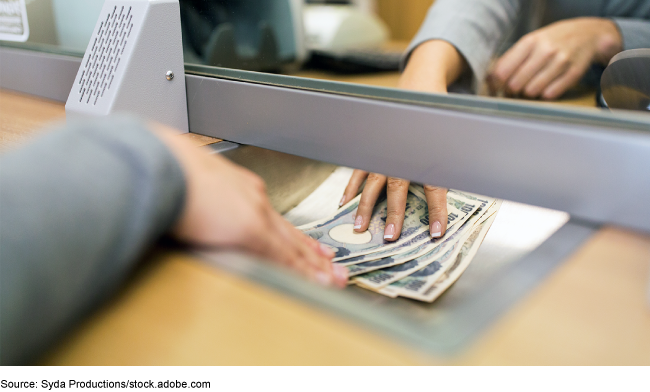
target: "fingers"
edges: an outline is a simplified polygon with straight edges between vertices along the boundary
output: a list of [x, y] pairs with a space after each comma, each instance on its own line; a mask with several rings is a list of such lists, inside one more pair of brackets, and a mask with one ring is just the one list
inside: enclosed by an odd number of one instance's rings
[[332, 251], [300, 232], [273, 210], [268, 211], [269, 224], [267, 228], [260, 239], [262, 246], [257, 248], [261, 255], [269, 258], [296, 271], [311, 280], [325, 286], [346, 287], [348, 278], [345, 266], [335, 265], [330, 261], [334, 255]]
[[573, 65], [563, 74], [556, 79], [545, 88], [542, 94], [542, 98], [549, 100], [558, 98], [571, 87], [578, 83], [582, 76], [585, 72], [589, 65], [589, 64]]
[[530, 80], [538, 74], [546, 65], [553, 54], [552, 52], [542, 47], [537, 47], [528, 57], [519, 68], [513, 74], [507, 82], [506, 89], [512, 94], [519, 94]]
[[334, 254], [334, 252], [296, 229], [276, 212], [271, 210], [272, 217], [281, 233], [285, 236], [286, 240], [296, 244], [301, 243], [305, 246], [298, 246], [299, 258], [295, 260], [291, 267], [301, 272], [309, 278], [325, 286], [333, 285], [344, 288], [347, 283], [347, 269], [339, 265], [333, 265], [331, 261]]
[[362, 232], [367, 231], [374, 207], [379, 196], [383, 190], [387, 180], [386, 176], [374, 173], [370, 173], [366, 181], [366, 185], [361, 196], [354, 224], [354, 232]]
[[387, 241], [396, 241], [400, 236], [404, 220], [406, 203], [408, 193], [409, 181], [393, 177], [387, 179], [387, 217], [384, 238]]
[[368, 176], [368, 172], [360, 170], [354, 170], [353, 173], [345, 190], [342, 199], [340, 200], [339, 207], [340, 207], [351, 200], [356, 196], [361, 185], [366, 179]]
[[564, 73], [570, 65], [568, 56], [560, 52], [552, 61], [528, 82], [524, 89], [524, 94], [529, 97], [534, 98], [540, 96], [545, 89], [558, 77]]
[[430, 226], [430, 234], [432, 238], [438, 238], [444, 236], [447, 228], [447, 189], [426, 185], [424, 188], [425, 194], [427, 201]]
[[534, 47], [534, 42], [529, 38], [525, 37], [521, 39], [498, 60], [489, 78], [489, 82], [492, 89], [496, 90], [500, 90], [504, 88], [507, 82], [521, 66], [528, 57]]

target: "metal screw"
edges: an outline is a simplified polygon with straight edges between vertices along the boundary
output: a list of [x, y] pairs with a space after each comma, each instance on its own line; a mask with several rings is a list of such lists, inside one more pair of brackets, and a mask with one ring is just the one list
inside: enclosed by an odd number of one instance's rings
[[171, 71], [167, 71], [166, 75], [166, 79], [169, 81], [171, 81], [174, 77], [174, 73], [170, 70]]

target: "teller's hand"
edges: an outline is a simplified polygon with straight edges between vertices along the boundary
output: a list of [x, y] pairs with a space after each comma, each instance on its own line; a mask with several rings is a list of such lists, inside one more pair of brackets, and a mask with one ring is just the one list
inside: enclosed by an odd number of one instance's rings
[[592, 63], [596, 62], [606, 65], [613, 56], [622, 50], [622, 38], [614, 22], [608, 19], [591, 17], [564, 20], [554, 23], [525, 35], [498, 60], [493, 70], [488, 77], [488, 82], [493, 93], [502, 90], [511, 95], [522, 95], [532, 98], [555, 99], [579, 82]]
[[172, 232], [179, 239], [196, 245], [244, 250], [284, 265], [323, 285], [347, 286], [347, 268], [332, 263], [333, 252], [296, 229], [273, 209], [266, 194], [264, 181], [255, 174], [217, 155], [210, 155], [191, 144], [185, 138], [172, 134], [164, 125], [152, 124], [153, 132], [168, 146], [181, 165], [186, 179], [186, 196], [183, 211]]
[[[388, 178], [382, 175], [355, 170], [345, 190], [340, 203], [342, 205], [355, 197], [362, 183], [366, 179], [366, 184], [362, 193], [354, 225], [354, 231], [361, 232], [367, 230], [376, 201], [385, 188], [387, 189], [387, 215], [384, 239], [388, 241], [396, 241], [400, 236], [404, 220], [409, 181], [396, 178]], [[432, 238], [439, 238], [445, 234], [447, 226], [447, 189], [430, 186], [425, 186], [424, 189], [427, 201], [430, 226], [430, 233]]]

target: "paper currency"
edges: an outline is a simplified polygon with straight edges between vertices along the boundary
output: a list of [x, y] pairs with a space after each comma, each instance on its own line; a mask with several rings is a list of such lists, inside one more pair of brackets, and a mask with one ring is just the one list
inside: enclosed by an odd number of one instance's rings
[[376, 260], [348, 266], [348, 273], [349, 277], [353, 277], [362, 274], [381, 269], [386, 269], [395, 266], [418, 259], [422, 259], [425, 255], [430, 257], [433, 255], [438, 253], [439, 249], [438, 247], [431, 250], [427, 249], [426, 245], [424, 245], [396, 255], [394, 255]]
[[[396, 264], [392, 264], [395, 266], [387, 266], [380, 270], [379, 268], [369, 269], [364, 275], [355, 277], [354, 282], [366, 288], [377, 290], [403, 278], [408, 276], [417, 271], [436, 261], [440, 251], [444, 253], [472, 230], [475, 225], [482, 216], [487, 212], [486, 208], [481, 211], [477, 211], [465, 222], [452, 233], [447, 232], [442, 242], [434, 245], [440, 245], [435, 247], [424, 245], [426, 249], [424, 253], [404, 263]], [[350, 269], [350, 277], [359, 275], [358, 270]], [[365, 263], [354, 266], [357, 267], [362, 267], [369, 263]], [[487, 203], [494, 204], [494, 199], [486, 202]]]
[[[445, 235], [439, 238], [430, 238], [428, 231], [425, 231], [398, 246], [359, 256], [338, 260], [339, 264], [347, 266], [355, 264], [359, 264], [381, 259], [400, 254], [409, 253], [409, 255], [416, 254], [413, 258], [418, 257], [446, 241], [471, 217], [482, 211], [487, 207], [491, 206], [496, 200], [492, 198], [477, 198], [471, 194], [466, 197], [478, 201], [472, 205], [464, 204], [462, 208], [471, 208], [468, 213], [464, 214], [456, 219], [453, 226], [447, 228]], [[387, 264], [382, 268], [385, 268], [411, 260], [400, 258], [401, 263], [395, 261], [391, 264]], [[454, 203], [455, 198], [448, 198], [448, 204]], [[417, 253], [410, 252], [417, 247], [421, 251]]]
[[496, 213], [492, 215], [478, 226], [464, 243], [460, 251], [456, 256], [454, 262], [442, 277], [421, 294], [397, 290], [393, 290], [390, 296], [399, 295], [426, 302], [432, 302], [448, 289], [461, 275], [467, 268], [478, 250], [490, 227], [496, 217]]
[[467, 267], [488, 230], [501, 204], [499, 200], [450, 189], [447, 194], [448, 224], [445, 236], [437, 239], [430, 239], [428, 212], [423, 186], [411, 185], [408, 192], [403, 229], [399, 241], [385, 242], [383, 236], [386, 223], [387, 204], [385, 199], [379, 200], [375, 207], [368, 230], [364, 233], [355, 233], [353, 228], [360, 197], [358, 196], [339, 209], [332, 216], [298, 227], [304, 232], [333, 249], [337, 253], [333, 261], [348, 268], [351, 283], [390, 297], [402, 296], [422, 301], [432, 302], [453, 283]]
[[[385, 199], [378, 202], [375, 208], [367, 231], [360, 233], [354, 232], [354, 222], [359, 201], [359, 196], [342, 208], [330, 219], [326, 219], [318, 223], [302, 226], [301, 229], [307, 234], [333, 249], [335, 253], [334, 261], [340, 261], [380, 251], [384, 252], [391, 249], [403, 247], [415, 237], [429, 229], [428, 214], [425, 195], [421, 186], [410, 186], [407, 197], [404, 221], [400, 238], [394, 242], [385, 242], [383, 237], [385, 228], [387, 204]], [[447, 198], [448, 206], [448, 227], [450, 228], [473, 213], [479, 206], [475, 197], [450, 191]], [[369, 261], [366, 259], [354, 261], [358, 262]], [[407, 249], [401, 248], [400, 252]]]

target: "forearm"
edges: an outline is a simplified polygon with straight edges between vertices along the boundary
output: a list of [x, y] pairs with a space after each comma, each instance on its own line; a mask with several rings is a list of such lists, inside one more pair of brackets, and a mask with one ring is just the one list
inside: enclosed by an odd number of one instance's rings
[[184, 191], [184, 176], [176, 160], [162, 142], [147, 130], [144, 124], [133, 120], [106, 118], [65, 127], [54, 131], [23, 149], [9, 153], [0, 159], [0, 211], [2, 222], [0, 226], [0, 262], [1, 364], [23, 363], [45, 348], [74, 322], [114, 290], [128, 273], [147, 246], [175, 222], [183, 205]]
[[[423, 24], [407, 50], [406, 59], [409, 67], [413, 63], [420, 63], [421, 57], [414, 58], [419, 49], [430, 41], [443, 41], [449, 44], [463, 60], [456, 72], [437, 76], [439, 83], [443, 75], [447, 85], [457, 80], [462, 72], [469, 69], [474, 80], [475, 85], [484, 79], [489, 64], [498, 47], [505, 38], [515, 27], [522, 7], [522, 0], [437, 0], [431, 8]], [[431, 53], [426, 60], [431, 67], [437, 67], [437, 71], [445, 71], [447, 67], [444, 63], [448, 58], [439, 59]], [[443, 60], [443, 64], [439, 64], [439, 60]]]
[[448, 86], [458, 79], [461, 73], [466, 70], [467, 64], [463, 56], [450, 43], [440, 40], [432, 40], [424, 43], [417, 47], [412, 53], [409, 62], [406, 66], [400, 79], [398, 87], [418, 91], [441, 92], [446, 92]]

